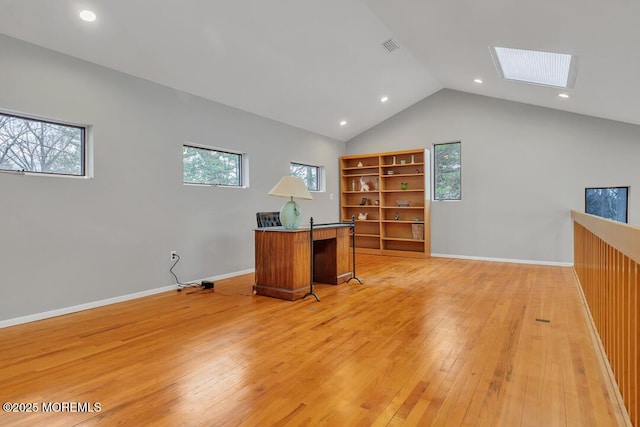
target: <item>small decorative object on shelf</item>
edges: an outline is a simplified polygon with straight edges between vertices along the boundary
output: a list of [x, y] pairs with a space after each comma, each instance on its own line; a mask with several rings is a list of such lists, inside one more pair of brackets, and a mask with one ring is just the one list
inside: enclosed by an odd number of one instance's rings
[[406, 160], [402, 159], [401, 161], [400, 159], [400, 164], [403, 165], [407, 164], [406, 163]]
[[377, 191], [378, 191], [379, 187], [379, 182], [377, 176], [374, 181], [374, 190]]
[[352, 191], [355, 191], [355, 179], [353, 179], [352, 182]]
[[410, 201], [404, 201], [398, 200], [397, 202], [397, 206], [400, 207], [409, 207], [410, 205]]
[[408, 183], [404, 182], [402, 182], [400, 186], [401, 190], [407, 190], [408, 188]]
[[393, 156], [392, 164], [395, 165], [396, 165], [396, 156]]
[[396, 212], [394, 217], [394, 221], [395, 219], [396, 221], [400, 219], [400, 216], [398, 212]]
[[415, 240], [423, 240], [424, 238], [424, 224], [420, 223], [416, 223], [412, 224], [412, 238]]
[[358, 162], [357, 167], [362, 168], [363, 167], [363, 163], [362, 162]]
[[412, 164], [415, 163], [415, 155], [412, 154], [411, 157], [411, 162]]
[[394, 171], [392, 170], [390, 170], [388, 171], [387, 172], [388, 175], [393, 175], [394, 173]]
[[361, 177], [360, 180], [360, 191], [367, 192], [371, 191], [370, 190], [369, 186], [365, 180], [364, 177]]
[[379, 200], [375, 200], [374, 203], [375, 206], [379, 206]]
[[366, 220], [368, 215], [368, 213], [359, 213], [358, 216], [358, 220]]
[[368, 199], [365, 197], [366, 198], [362, 198], [360, 204], [362, 206], [367, 205], [368, 203]]

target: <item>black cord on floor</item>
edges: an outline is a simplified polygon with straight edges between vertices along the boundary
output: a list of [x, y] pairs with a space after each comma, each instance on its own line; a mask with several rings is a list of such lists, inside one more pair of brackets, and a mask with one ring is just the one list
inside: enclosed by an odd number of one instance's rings
[[[180, 260], [180, 256], [176, 253], [175, 255], [176, 259], [169, 271], [173, 276], [175, 280], [178, 285], [178, 291], [189, 287], [193, 287], [197, 286], [202, 287], [202, 283], [196, 282], [184, 283], [180, 282], [177, 276], [173, 271], [173, 269], [177, 264]], [[211, 288], [211, 292], [206, 293], [214, 293], [223, 296], [234, 296], [238, 295], [241, 296], [254, 296], [253, 294], [249, 295], [243, 294], [227, 294], [216, 292]], [[203, 289], [190, 292], [188, 294], [198, 293], [202, 291], [210, 290], [203, 287]]]
[[175, 255], [176, 259], [169, 271], [173, 276], [175, 280], [178, 285], [178, 291], [180, 291], [185, 288], [192, 286], [200, 286], [200, 284], [196, 282], [184, 283], [180, 282], [177, 276], [173, 271], [173, 269], [180, 260], [180, 256], [176, 253]]

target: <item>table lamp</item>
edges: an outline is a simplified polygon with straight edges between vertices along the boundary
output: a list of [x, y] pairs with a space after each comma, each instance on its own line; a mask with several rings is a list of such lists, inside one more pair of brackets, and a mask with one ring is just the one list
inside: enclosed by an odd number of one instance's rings
[[297, 229], [301, 220], [301, 212], [299, 207], [293, 198], [312, 200], [312, 197], [308, 190], [306, 185], [302, 179], [291, 176], [283, 176], [268, 194], [274, 196], [291, 198], [282, 207], [280, 211], [280, 221], [285, 229]]

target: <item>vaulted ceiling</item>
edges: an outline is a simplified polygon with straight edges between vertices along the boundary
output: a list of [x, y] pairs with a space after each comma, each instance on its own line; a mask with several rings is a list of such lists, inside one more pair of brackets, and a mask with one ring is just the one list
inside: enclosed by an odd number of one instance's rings
[[[342, 141], [346, 141], [444, 87], [457, 90], [632, 123], [640, 124], [640, 57], [640, 3], [632, 0], [542, 0], [535, 2], [504, 0], [391, 0], [0, 0], [0, 33], [41, 46]], [[567, 99], [558, 98], [559, 89], [500, 80], [489, 51], [491, 45], [572, 54], [579, 56], [577, 80]], [[93, 24], [79, 20], [78, 13], [87, 8], [98, 14]], [[390, 53], [381, 43], [391, 39], [400, 47]], [[474, 83], [475, 78], [483, 79], [483, 84]]]

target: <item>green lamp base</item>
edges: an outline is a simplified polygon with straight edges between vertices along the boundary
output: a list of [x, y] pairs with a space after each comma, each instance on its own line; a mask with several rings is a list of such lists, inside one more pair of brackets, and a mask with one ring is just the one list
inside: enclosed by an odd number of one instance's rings
[[296, 202], [292, 199], [283, 205], [280, 211], [280, 221], [283, 227], [290, 230], [297, 229], [301, 221], [301, 212]]

